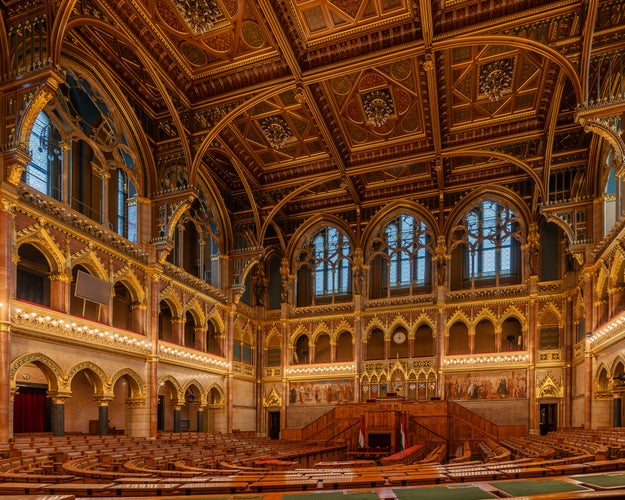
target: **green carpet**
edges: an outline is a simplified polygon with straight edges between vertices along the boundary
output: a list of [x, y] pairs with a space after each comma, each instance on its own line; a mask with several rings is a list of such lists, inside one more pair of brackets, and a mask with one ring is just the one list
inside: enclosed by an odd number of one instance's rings
[[[232, 500], [234, 496], [225, 497], [205, 496], [207, 497], [201, 496], [192, 496], [193, 500]], [[237, 500], [262, 500], [264, 496], [247, 496], [237, 495]], [[180, 500], [180, 495], [175, 496], [163, 496], [162, 499], [165, 500]]]
[[607, 474], [602, 474], [578, 476], [573, 476], [572, 479], [595, 486], [602, 488], [608, 488], [621, 487], [625, 486], [625, 473], [605, 473]]
[[393, 489], [393, 493], [397, 496], [398, 500], [476, 500], [498, 498], [498, 497], [475, 486], [440, 486], [438, 487], [427, 487], [411, 488]]
[[590, 490], [588, 488], [561, 480], [521, 480], [517, 481], [511, 481], [492, 483], [490, 485], [513, 496], [524, 496], [538, 494], [547, 494], [551, 493]]
[[318, 493], [298, 494], [285, 494], [280, 498], [283, 500], [379, 500], [378, 494], [374, 492], [358, 492], [354, 493], [334, 492], [316, 492]]

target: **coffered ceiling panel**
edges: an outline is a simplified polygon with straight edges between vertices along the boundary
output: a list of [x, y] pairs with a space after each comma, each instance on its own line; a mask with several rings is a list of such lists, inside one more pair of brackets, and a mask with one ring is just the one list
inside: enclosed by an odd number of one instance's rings
[[[549, 193], [551, 176], [560, 169], [584, 173], [590, 158], [589, 136], [575, 116], [586, 89], [602, 85], [595, 72], [606, 71], [625, 38], [625, 21], [621, 0], [576, 1], [512, 0], [97, 0], [76, 2], [60, 40], [59, 53], [68, 60], [84, 61], [117, 85], [143, 129], [159, 165], [182, 157], [191, 183], [210, 182], [220, 194], [232, 220], [247, 227], [262, 224], [264, 214], [273, 213], [289, 232], [314, 214], [334, 214], [356, 225], [403, 198], [422, 204], [443, 222], [452, 205], [482, 185], [500, 185], [516, 193], [530, 206], [536, 208]], [[593, 44], [585, 43], [584, 33], [593, 32]], [[592, 5], [597, 10], [594, 17], [585, 11]]]

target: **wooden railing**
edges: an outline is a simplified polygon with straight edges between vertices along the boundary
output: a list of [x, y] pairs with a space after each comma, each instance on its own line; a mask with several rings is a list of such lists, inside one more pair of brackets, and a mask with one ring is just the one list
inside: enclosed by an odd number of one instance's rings
[[426, 443], [430, 448], [443, 442], [448, 445], [448, 450], [453, 450], [469, 441], [473, 452], [478, 453], [478, 443], [488, 438], [497, 441], [502, 437], [525, 434], [525, 429], [521, 426], [515, 429], [501, 428], [496, 424], [482, 416], [477, 414], [457, 403], [444, 401], [413, 402], [400, 399], [381, 399], [373, 402], [338, 405], [297, 432], [284, 432], [282, 438], [329, 443], [340, 441], [346, 443], [348, 452], [357, 449], [360, 417], [366, 418], [366, 432], [387, 432], [398, 426], [398, 414], [406, 415], [407, 433], [410, 437], [408, 445], [413, 445], [419, 442]]

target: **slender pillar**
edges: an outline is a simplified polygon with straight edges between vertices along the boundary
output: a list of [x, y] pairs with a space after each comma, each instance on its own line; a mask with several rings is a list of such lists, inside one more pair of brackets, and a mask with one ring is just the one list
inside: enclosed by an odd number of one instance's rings
[[108, 401], [101, 401], [99, 407], [99, 416], [98, 435], [104, 436], [109, 434], [109, 410]]
[[108, 205], [109, 197], [109, 183], [111, 175], [107, 170], [103, 168], [98, 170], [98, 167], [94, 167], [94, 169], [101, 178], [101, 195], [102, 197], [100, 209], [101, 211], [101, 222], [105, 227], [109, 227], [109, 209]]
[[65, 398], [58, 398], [54, 397], [52, 400], [51, 416], [51, 420], [52, 432], [53, 436], [64, 436], [64, 404]]
[[584, 412], [584, 428], [590, 428], [592, 420], [592, 404], [593, 388], [592, 371], [593, 355], [591, 350], [589, 338], [587, 337], [585, 341], [586, 345], [585, 354], [585, 377]]
[[148, 292], [146, 299], [147, 308], [144, 312], [154, 311], [154, 314], [147, 314], [146, 320], [147, 330], [147, 336], [150, 340], [152, 345], [150, 354], [146, 360], [147, 365], [148, 381], [147, 403], [149, 414], [149, 427], [147, 430], [148, 437], [155, 438], [158, 433], [158, 343], [158, 318], [159, 302], [158, 291], [159, 281], [157, 273], [150, 273]]
[[59, 272], [50, 276], [50, 304], [53, 308], [66, 313], [70, 313], [70, 296], [71, 282], [72, 278], [71, 273], [67, 274]]
[[281, 323], [282, 343], [284, 347], [281, 351], [281, 382], [282, 394], [280, 421], [280, 431], [286, 428], [287, 412], [287, 406], [291, 396], [289, 392], [288, 379], [286, 375], [287, 369], [290, 366], [292, 358], [292, 348], [289, 344], [290, 330], [289, 324], [286, 320], [288, 313], [288, 304], [282, 301], [282, 319]]
[[236, 303], [233, 303], [232, 307], [229, 313], [226, 317], [227, 321], [226, 328], [226, 343], [224, 351], [225, 357], [230, 366], [225, 380], [226, 388], [226, 432], [231, 433], [234, 426], [234, 387], [233, 358], [234, 323], [236, 315]]
[[178, 405], [174, 407], [174, 411], [173, 432], [176, 433], [180, 433], [181, 431], [180, 416], [181, 418], [181, 409]]
[[[71, 194], [70, 193], [71, 186], [70, 185], [70, 175], [62, 175], [61, 184], [61, 201], [66, 204], [70, 205]], [[62, 165], [69, 167], [66, 168], [71, 168], [72, 154], [72, 146], [71, 142], [61, 142], [62, 154]]]
[[184, 340], [185, 318], [172, 318], [172, 341], [177, 344], [184, 345]]
[[615, 396], [613, 400], [613, 427], [622, 427], [623, 424], [622, 419], [623, 406], [622, 402], [622, 398], [619, 396]]
[[527, 371], [527, 380], [528, 414], [528, 434], [537, 434], [538, 420], [538, 408], [539, 402], [535, 400], [536, 384], [535, 380], [536, 372], [535, 368], [536, 364], [536, 355], [539, 342], [539, 335], [537, 318], [536, 303], [535, 299], [538, 287], [538, 277], [534, 274], [529, 277], [530, 292], [531, 296], [529, 306], [526, 330], [522, 331], [523, 341], [522, 348], [527, 351], [529, 358], [529, 363]]
[[354, 319], [354, 336], [352, 340], [352, 347], [353, 357], [356, 367], [356, 371], [354, 377], [355, 382], [354, 393], [354, 402], [362, 402], [362, 390], [360, 382], [360, 374], [363, 373], [365, 364], [364, 361], [364, 345], [362, 341], [363, 334], [362, 329], [362, 319], [361, 320], [360, 310]]
[[448, 333], [446, 325], [446, 315], [443, 307], [439, 307], [437, 313], [437, 318], [436, 329], [433, 333], [434, 337], [433, 354], [434, 352], [434, 368], [437, 374], [437, 397], [447, 399], [449, 395], [444, 394], [444, 373], [442, 368], [444, 357], [447, 351], [448, 341]]
[[196, 429], [198, 433], [203, 432], [205, 432], [204, 427], [204, 408], [200, 406], [197, 407], [196, 418]]
[[194, 337], [195, 349], [196, 349], [202, 352], [207, 352], [207, 328], [204, 324], [204, 326], [196, 326], [194, 329]]

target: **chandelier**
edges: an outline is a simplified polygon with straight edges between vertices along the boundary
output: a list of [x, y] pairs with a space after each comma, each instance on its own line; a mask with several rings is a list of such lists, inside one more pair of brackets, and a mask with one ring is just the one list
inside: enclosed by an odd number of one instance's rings
[[380, 127], [385, 124], [389, 116], [394, 110], [392, 98], [388, 89], [383, 89], [370, 92], [362, 96], [363, 107], [367, 120], [375, 127]]
[[511, 59], [502, 59], [504, 60], [495, 61], [481, 67], [479, 81], [479, 90], [488, 97], [490, 101], [498, 101], [503, 96], [503, 92], [510, 87], [513, 74], [513, 67]]
[[260, 123], [261, 128], [270, 145], [274, 149], [281, 149], [285, 143], [292, 135], [291, 129], [282, 116], [272, 116], [262, 119]]
[[215, 0], [176, 0], [176, 6], [180, 14], [192, 32], [196, 35], [201, 35], [206, 33], [214, 26], [217, 21], [217, 17], [222, 14]]

